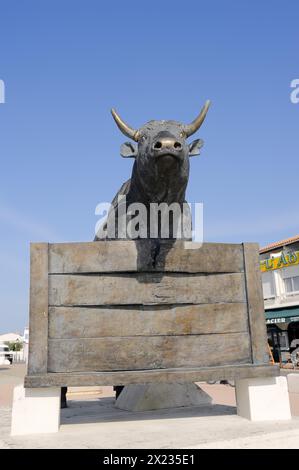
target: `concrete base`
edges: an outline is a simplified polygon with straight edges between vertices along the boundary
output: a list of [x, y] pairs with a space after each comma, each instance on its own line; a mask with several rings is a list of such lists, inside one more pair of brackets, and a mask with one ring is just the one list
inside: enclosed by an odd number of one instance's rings
[[10, 361], [4, 358], [5, 357], [0, 357], [0, 365], [10, 365]]
[[236, 385], [237, 414], [252, 421], [279, 420], [289, 420], [291, 417], [287, 381], [286, 377], [280, 376], [281, 377], [245, 379], [237, 380]]
[[288, 388], [289, 392], [290, 393], [299, 394], [299, 374], [297, 373], [291, 373], [287, 375]]
[[14, 388], [12, 415], [11, 436], [30, 434], [58, 432], [60, 423], [60, 396], [61, 392], [60, 388], [39, 388], [25, 389], [22, 384]]
[[210, 396], [193, 383], [150, 383], [148, 384], [140, 384], [128, 385], [123, 389], [115, 403], [116, 408], [131, 411], [144, 411], [180, 407], [185, 407], [205, 405], [210, 405], [212, 401]]

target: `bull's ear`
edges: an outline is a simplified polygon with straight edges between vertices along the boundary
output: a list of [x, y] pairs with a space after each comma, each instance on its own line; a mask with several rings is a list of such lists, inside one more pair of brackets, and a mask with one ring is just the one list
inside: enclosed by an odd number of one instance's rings
[[120, 152], [121, 156], [125, 158], [135, 158], [137, 154], [137, 145], [132, 143], [133, 142], [126, 142], [121, 145]]
[[200, 154], [200, 150], [202, 147], [204, 143], [203, 140], [199, 139], [197, 139], [195, 140], [189, 144], [189, 154], [190, 158], [192, 156], [198, 155]]

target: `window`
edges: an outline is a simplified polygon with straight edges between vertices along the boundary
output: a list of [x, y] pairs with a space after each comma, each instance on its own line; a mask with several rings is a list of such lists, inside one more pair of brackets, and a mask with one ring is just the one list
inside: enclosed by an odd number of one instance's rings
[[286, 331], [279, 333], [279, 339], [280, 347], [284, 349], [288, 349], [289, 348], [288, 339], [288, 335]]
[[275, 288], [274, 281], [273, 272], [264, 272], [266, 273], [262, 273], [262, 277], [263, 293], [264, 299], [267, 299], [275, 297]]
[[285, 278], [284, 281], [287, 294], [291, 294], [297, 292], [299, 292], [299, 276], [295, 276], [293, 277]]

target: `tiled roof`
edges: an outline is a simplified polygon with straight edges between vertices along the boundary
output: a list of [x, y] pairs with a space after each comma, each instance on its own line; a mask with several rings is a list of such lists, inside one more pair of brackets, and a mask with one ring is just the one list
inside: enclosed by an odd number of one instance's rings
[[298, 235], [282, 240], [278, 242], [272, 243], [260, 249], [260, 253], [264, 253], [271, 250], [287, 245], [288, 245], [295, 242], [299, 242], [299, 233]]

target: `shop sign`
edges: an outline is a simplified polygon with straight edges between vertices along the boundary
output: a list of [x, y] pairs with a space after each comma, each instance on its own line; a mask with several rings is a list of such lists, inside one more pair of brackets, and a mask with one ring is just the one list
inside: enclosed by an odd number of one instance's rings
[[273, 319], [268, 319], [266, 320], [266, 324], [284, 323], [286, 322], [286, 319], [284, 318], [271, 318]]
[[274, 258], [270, 258], [263, 260], [260, 261], [260, 268], [262, 272], [265, 272], [299, 264], [299, 251], [293, 251], [295, 252], [287, 253], [288, 254], [283, 253], [278, 257]]
[[287, 323], [285, 322], [289, 323], [299, 321], [299, 316], [295, 316], [297, 317], [287, 317], [275, 318], [267, 319], [265, 324]]

